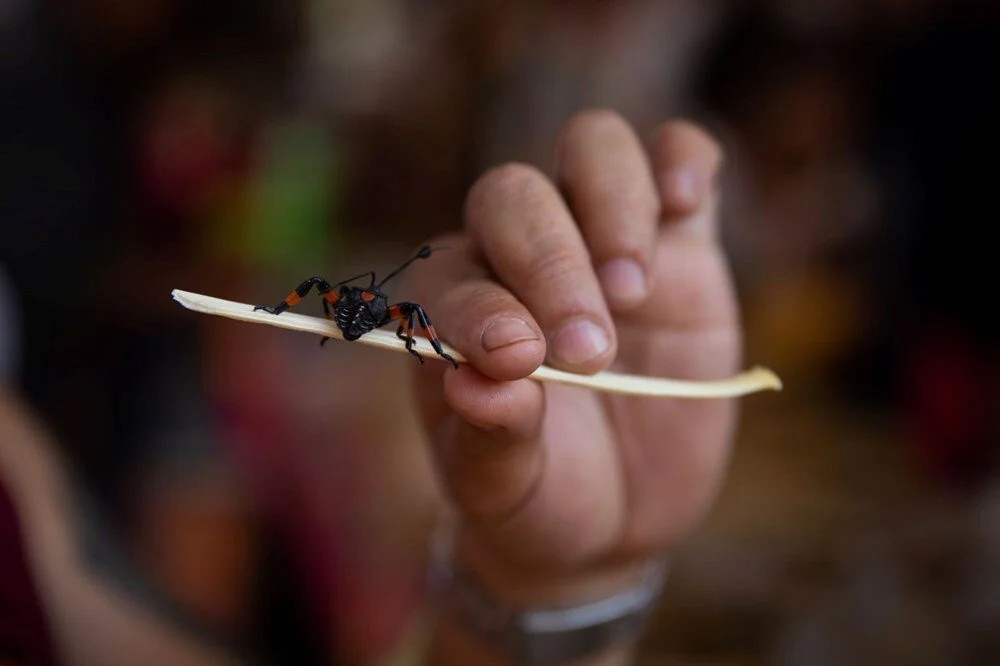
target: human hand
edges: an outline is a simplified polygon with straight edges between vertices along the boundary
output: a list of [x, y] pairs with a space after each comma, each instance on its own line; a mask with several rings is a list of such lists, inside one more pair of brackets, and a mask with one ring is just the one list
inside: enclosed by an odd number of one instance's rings
[[470, 190], [465, 211], [465, 232], [433, 240], [452, 249], [415, 268], [411, 277], [440, 334], [469, 360], [456, 371], [441, 363], [442, 391], [421, 370], [417, 391], [442, 481], [459, 514], [458, 556], [492, 591], [513, 602], [545, 602], [583, 596], [614, 587], [627, 569], [678, 542], [706, 512], [723, 472], [735, 419], [735, 401], [625, 397], [525, 379], [541, 363], [585, 374], [611, 367], [630, 374], [711, 380], [732, 375], [739, 363], [741, 332], [727, 265], [716, 236], [716, 176], [722, 157], [717, 143], [702, 130], [684, 121], [661, 125], [645, 148], [625, 121], [614, 113], [599, 111], [580, 114], [567, 124], [559, 140], [554, 182], [529, 165], [509, 164], [486, 172]]

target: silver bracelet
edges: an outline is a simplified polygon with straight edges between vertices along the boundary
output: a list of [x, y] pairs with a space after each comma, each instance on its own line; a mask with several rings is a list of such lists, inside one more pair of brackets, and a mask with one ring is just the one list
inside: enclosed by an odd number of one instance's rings
[[496, 600], [466, 573], [456, 572], [452, 565], [451, 539], [447, 533], [438, 533], [432, 541], [429, 571], [429, 583], [433, 596], [443, 611], [455, 617], [472, 633], [516, 663], [531, 664], [570, 661], [598, 654], [610, 648], [632, 642], [642, 633], [666, 580], [667, 564], [665, 558], [650, 561], [637, 585], [606, 598], [570, 606], [534, 607], [515, 607]]

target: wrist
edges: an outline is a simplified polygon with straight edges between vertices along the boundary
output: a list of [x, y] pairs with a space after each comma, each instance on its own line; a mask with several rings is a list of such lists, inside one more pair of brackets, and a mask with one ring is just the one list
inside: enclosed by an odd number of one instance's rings
[[504, 558], [463, 530], [453, 537], [436, 538], [432, 553], [432, 581], [440, 615], [434, 643], [434, 663], [470, 663], [474, 655], [477, 663], [546, 663], [609, 664], [623, 663], [645, 624], [659, 594], [665, 575], [665, 559], [653, 555], [581, 567], [526, 565]]
[[483, 590], [499, 602], [515, 606], [557, 606], [572, 605], [606, 597], [636, 584], [643, 578], [651, 561], [663, 559], [658, 555], [650, 554], [613, 558], [573, 565], [564, 563], [524, 562], [502, 555], [467, 531], [459, 530], [452, 541], [451, 562], [454, 569], [473, 579]]

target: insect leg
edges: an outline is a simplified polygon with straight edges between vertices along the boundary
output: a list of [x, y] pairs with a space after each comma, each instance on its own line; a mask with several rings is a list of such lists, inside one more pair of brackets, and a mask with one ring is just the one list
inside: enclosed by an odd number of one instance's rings
[[[330, 305], [328, 299], [324, 298], [322, 302], [325, 318], [328, 320], [334, 321], [330, 309]], [[328, 336], [324, 336], [319, 343], [321, 347], [325, 345], [325, 343], [331, 338]]]
[[414, 311], [409, 314], [406, 335], [406, 349], [419, 360], [422, 365], [424, 363], [424, 359], [414, 347], [415, 343], [413, 336], [414, 330], [414, 321], [416, 314]]
[[457, 370], [458, 364], [453, 357], [444, 352], [439, 339], [429, 317], [421, 305], [413, 304], [413, 307], [418, 318], [421, 326], [427, 335], [429, 341], [439, 356], [451, 362]]
[[304, 281], [275, 306], [257, 305], [254, 310], [263, 310], [272, 314], [279, 314], [287, 309], [296, 305], [307, 295], [311, 288], [316, 285], [318, 293], [322, 294], [326, 300], [332, 303], [336, 302], [337, 298], [336, 294], [332, 292], [332, 287], [324, 278], [318, 277], [313, 277]]
[[[414, 305], [410, 303], [401, 303], [390, 307], [389, 314], [390, 319], [400, 319], [400, 324], [396, 332], [397, 337], [406, 341], [406, 348], [409, 353], [413, 355], [423, 364], [424, 360], [421, 354], [414, 348], [415, 344], [413, 336], [416, 313]], [[404, 334], [404, 329], [402, 321], [404, 317], [407, 321], [407, 326]]]

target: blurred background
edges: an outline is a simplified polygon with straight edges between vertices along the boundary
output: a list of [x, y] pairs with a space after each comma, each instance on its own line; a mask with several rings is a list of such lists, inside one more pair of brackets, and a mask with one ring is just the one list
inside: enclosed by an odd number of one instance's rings
[[458, 226], [464, 192], [482, 169], [512, 158], [549, 168], [559, 126], [579, 109], [610, 106], [646, 133], [666, 117], [691, 116], [717, 133], [726, 148], [723, 236], [734, 265], [748, 336], [747, 360], [772, 366], [785, 378], [785, 393], [748, 398], [728, 482], [706, 526], [675, 554], [671, 581], [639, 657], [640, 664], [1000, 664], [1000, 362], [997, 351], [995, 248], [988, 231], [997, 221], [1000, 4], [941, 0], [480, 0], [215, 0], [2, 0], [0, 9], [0, 371], [53, 432], [78, 481], [90, 556], [132, 593], [150, 599], [187, 630], [274, 663], [407, 663], [420, 619], [426, 534], [439, 502], [405, 385], [408, 359], [339, 344], [320, 350], [312, 337], [193, 315], [169, 300], [175, 286], [245, 302], [273, 302], [310, 274], [335, 278], [393, 267], [427, 236]]

